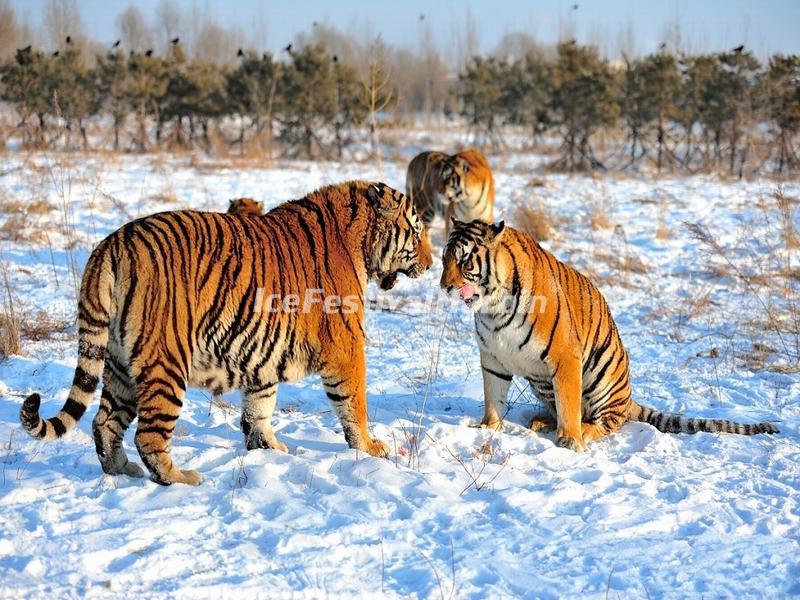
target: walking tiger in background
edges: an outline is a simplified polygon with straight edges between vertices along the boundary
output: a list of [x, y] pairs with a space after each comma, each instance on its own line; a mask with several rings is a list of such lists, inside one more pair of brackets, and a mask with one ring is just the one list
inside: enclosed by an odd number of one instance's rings
[[468, 149], [451, 156], [435, 151], [423, 152], [412, 159], [407, 170], [406, 193], [412, 200], [424, 222], [430, 236], [429, 226], [437, 214], [445, 218], [445, 241], [448, 235], [452, 217], [464, 221], [479, 220], [487, 222], [493, 222], [494, 190], [494, 182], [492, 172], [484, 155], [478, 149]]
[[229, 207], [226, 213], [233, 214], [264, 215], [264, 210], [263, 203], [247, 197], [241, 197], [243, 198], [231, 199], [229, 202]]
[[323, 188], [299, 200], [284, 203], [262, 216], [183, 211], [160, 213], [128, 223], [104, 239], [92, 252], [83, 274], [78, 309], [78, 363], [69, 397], [57, 416], [43, 421], [39, 416], [40, 396], [32, 393], [23, 403], [19, 419], [33, 437], [53, 439], [72, 429], [83, 415], [102, 376], [104, 382], [99, 410], [92, 425], [96, 449], [105, 473], [143, 476], [142, 468], [128, 460], [122, 447], [124, 433], [134, 418], [139, 417], [134, 444], [156, 483], [200, 483], [199, 473], [177, 469], [170, 457], [169, 446], [188, 384], [221, 393], [240, 388], [243, 401], [241, 425], [248, 449], [269, 448], [286, 451], [286, 446], [277, 440], [270, 424], [279, 384], [317, 372], [342, 424], [347, 444], [375, 456], [387, 456], [389, 447], [369, 435], [367, 428], [364, 298], [368, 280], [376, 279], [385, 290], [393, 286], [399, 272], [416, 278], [431, 266], [430, 250], [424, 239], [422, 223], [407, 196], [384, 185], [356, 181]]
[[687, 418], [639, 405], [631, 399], [628, 356], [606, 302], [599, 290], [582, 274], [558, 260], [524, 232], [499, 224], [455, 221], [444, 253], [441, 286], [448, 293], [457, 290], [461, 299], [475, 311], [475, 325], [483, 376], [485, 411], [481, 426], [499, 428], [504, 416], [504, 404], [514, 375], [525, 377], [548, 412], [530, 422], [533, 429], [557, 429], [557, 445], [579, 451], [585, 450], [587, 443], [613, 431], [628, 421], [644, 421], [668, 433], [722, 432], [744, 434], [777, 433], [778, 429], [770, 423], [740, 424], [725, 420]]

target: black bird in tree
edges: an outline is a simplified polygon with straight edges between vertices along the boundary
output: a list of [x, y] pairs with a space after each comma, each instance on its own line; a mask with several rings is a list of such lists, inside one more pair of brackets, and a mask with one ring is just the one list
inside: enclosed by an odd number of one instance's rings
[[741, 54], [744, 49], [744, 45], [740, 45], [732, 49], [732, 53], [733, 52], [737, 54]]
[[286, 52], [291, 53], [292, 49], [292, 45], [290, 42], [284, 49]]
[[239, 48], [237, 53], [237, 57], [243, 57], [244, 55], [243, 49]]
[[313, 21], [312, 23], [312, 27], [316, 27], [318, 26], [318, 22], [317, 21]]
[[112, 47], [115, 48], [119, 47], [121, 40], [116, 40]]
[[59, 53], [58, 49], [57, 51], [53, 52], [52, 56], [57, 57], [58, 57], [60, 53]]
[[578, 10], [579, 6], [578, 4], [573, 4], [572, 6], [572, 10]]
[[425, 16], [424, 14], [420, 14], [419, 17], [419, 21], [423, 21], [425, 20]]
[[145, 54], [147, 57], [151, 57], [153, 55], [153, 51], [152, 49], [148, 49], [145, 53]]
[[176, 45], [179, 43], [180, 39], [179, 37], [176, 37], [172, 39], [171, 42], [172, 45]]
[[333, 55], [332, 59], [333, 63], [338, 63], [338, 57], [337, 55]]
[[65, 41], [67, 45], [71, 45], [72, 43], [72, 39], [70, 35], [66, 36]]
[[666, 42], [662, 42], [659, 46], [659, 50], [662, 50], [666, 49]]

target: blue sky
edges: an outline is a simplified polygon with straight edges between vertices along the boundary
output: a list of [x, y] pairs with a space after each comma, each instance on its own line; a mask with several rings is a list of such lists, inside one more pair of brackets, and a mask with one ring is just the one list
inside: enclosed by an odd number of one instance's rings
[[[800, 0], [745, 1], [741, 0], [605, 0], [524, 1], [520, 0], [499, 0], [495, 2], [472, 0], [429, 2], [413, 0], [387, 2], [362, 0], [295, 0], [275, 2], [261, 2], [254, 0], [174, 0], [185, 14], [196, 13], [207, 15], [220, 25], [240, 27], [259, 50], [277, 50], [293, 38], [296, 33], [309, 30], [313, 20], [333, 25], [354, 35], [379, 34], [390, 44], [412, 48], [420, 37], [420, 13], [431, 26], [441, 50], [445, 52], [453, 45], [453, 27], [462, 26], [468, 11], [477, 25], [480, 51], [492, 50], [505, 32], [527, 31], [543, 42], [554, 42], [565, 24], [570, 25], [580, 42], [599, 42], [610, 56], [627, 44], [620, 40], [632, 39], [637, 53], [651, 52], [664, 39], [666, 31], [678, 23], [685, 49], [695, 52], [725, 49], [745, 43], [762, 57], [774, 52], [800, 53]], [[77, 0], [87, 33], [98, 40], [116, 39], [115, 18], [132, 2], [111, 0]], [[22, 19], [38, 27], [47, 0], [11, 0], [11, 4]], [[137, 0], [135, 4], [149, 20], [162, 0]], [[258, 33], [266, 31], [266, 39]]]

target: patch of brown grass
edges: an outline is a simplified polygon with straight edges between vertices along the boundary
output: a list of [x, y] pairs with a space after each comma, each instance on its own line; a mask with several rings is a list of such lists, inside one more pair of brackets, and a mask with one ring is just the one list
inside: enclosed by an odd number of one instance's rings
[[30, 317], [22, 319], [19, 324], [21, 335], [26, 339], [37, 341], [52, 339], [55, 335], [63, 333], [69, 329], [71, 325], [68, 321], [59, 320], [52, 317], [44, 310], [40, 310]]
[[553, 238], [553, 220], [550, 216], [543, 208], [539, 202], [534, 206], [528, 204], [521, 204], [517, 206], [514, 212], [514, 219], [515, 225], [533, 237], [536, 241], [547, 241]]
[[2, 271], [2, 281], [4, 292], [4, 300], [0, 317], [0, 358], [4, 358], [21, 353], [20, 319], [16, 309], [15, 300], [8, 273], [8, 269], [4, 260], [0, 264], [0, 271]]
[[662, 241], [666, 241], [670, 236], [670, 231], [667, 224], [666, 217], [666, 207], [662, 205], [659, 211], [658, 223], [656, 230], [656, 239]]
[[613, 225], [608, 215], [604, 206], [596, 202], [587, 216], [587, 222], [590, 228], [594, 230], [609, 229], [613, 227]]

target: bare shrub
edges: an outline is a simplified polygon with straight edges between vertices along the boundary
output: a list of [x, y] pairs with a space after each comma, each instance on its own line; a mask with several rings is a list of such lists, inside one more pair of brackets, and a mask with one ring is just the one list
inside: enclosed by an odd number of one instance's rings
[[4, 299], [0, 316], [0, 358], [5, 358], [9, 356], [19, 354], [21, 350], [20, 319], [16, 309], [16, 301], [8, 274], [7, 266], [4, 260], [0, 264], [3, 280]]

